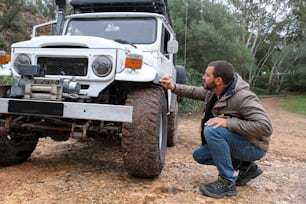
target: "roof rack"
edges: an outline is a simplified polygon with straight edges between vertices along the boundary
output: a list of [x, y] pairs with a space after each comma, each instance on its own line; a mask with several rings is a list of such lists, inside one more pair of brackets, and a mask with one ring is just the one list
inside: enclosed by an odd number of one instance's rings
[[75, 12], [83, 13], [102, 12], [149, 12], [156, 13], [164, 15], [171, 25], [170, 13], [169, 15], [168, 3], [167, 0], [70, 0], [70, 5], [74, 8]]

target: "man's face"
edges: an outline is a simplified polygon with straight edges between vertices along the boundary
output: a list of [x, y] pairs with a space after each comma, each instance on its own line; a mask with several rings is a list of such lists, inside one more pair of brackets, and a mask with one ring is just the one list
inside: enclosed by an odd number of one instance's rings
[[203, 85], [205, 89], [209, 90], [213, 90], [217, 85], [215, 81], [216, 78], [215, 77], [213, 73], [214, 67], [210, 66], [208, 66], [202, 78], [202, 79], [204, 83], [204, 85]]

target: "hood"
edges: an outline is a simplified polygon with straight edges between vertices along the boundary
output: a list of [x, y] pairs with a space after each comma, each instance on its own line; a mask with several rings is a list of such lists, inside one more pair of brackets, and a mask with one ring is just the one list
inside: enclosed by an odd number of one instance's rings
[[15, 43], [12, 46], [12, 48], [39, 48], [50, 47], [67, 48], [68, 47], [75, 48], [102, 49], [119, 49], [124, 50], [125, 53], [130, 53], [139, 54], [143, 56], [143, 60], [144, 64], [151, 66], [154, 64], [151, 54], [142, 51], [129, 44], [121, 44], [112, 40], [107, 39], [98, 37], [86, 36], [42, 36], [36, 37], [31, 39], [31, 40]]
[[68, 47], [75, 47], [94, 48], [103, 48], [107, 49], [110, 48], [121, 49], [119, 48], [124, 49], [123, 45], [112, 40], [110, 40], [98, 37], [86, 36], [39, 36], [41, 37], [36, 37], [31, 39], [31, 40], [15, 43], [12, 46], [12, 48], [22, 47], [31, 48], [53, 47]]

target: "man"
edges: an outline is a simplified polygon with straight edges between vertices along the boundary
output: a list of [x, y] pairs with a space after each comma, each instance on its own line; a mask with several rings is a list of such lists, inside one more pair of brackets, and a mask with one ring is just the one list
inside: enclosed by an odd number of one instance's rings
[[[177, 95], [194, 99], [204, 101], [204, 112], [202, 120], [202, 146], [195, 150], [192, 157], [200, 164], [212, 165], [216, 165], [219, 175], [218, 180], [208, 184], [204, 184], [200, 186], [200, 191], [205, 195], [210, 197], [219, 198], [226, 196], [233, 196], [237, 195], [236, 186], [242, 186], [261, 174], [262, 170], [256, 165], [254, 161], [261, 159], [267, 152], [272, 132], [272, 126], [270, 120], [266, 111], [255, 94], [249, 90], [249, 86], [234, 70], [232, 64], [221, 60], [209, 63], [203, 77], [204, 87], [198, 87], [172, 83], [169, 77], [165, 76], [160, 79], [160, 83], [164, 88], [169, 89]], [[235, 169], [239, 171], [238, 178], [235, 174]]]

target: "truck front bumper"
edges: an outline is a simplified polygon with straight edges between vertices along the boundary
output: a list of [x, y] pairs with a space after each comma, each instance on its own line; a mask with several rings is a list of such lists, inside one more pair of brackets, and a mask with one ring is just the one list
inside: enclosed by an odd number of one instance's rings
[[0, 113], [5, 114], [29, 115], [36, 116], [45, 116], [63, 118], [83, 119], [88, 120], [112, 121], [115, 122], [132, 122], [132, 116], [133, 108], [132, 106], [114, 105], [103, 104], [83, 103], [71, 102], [55, 101], [51, 101], [29, 100], [22, 99], [0, 98]]

